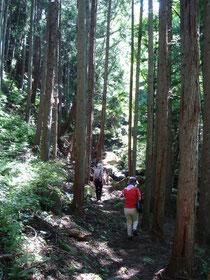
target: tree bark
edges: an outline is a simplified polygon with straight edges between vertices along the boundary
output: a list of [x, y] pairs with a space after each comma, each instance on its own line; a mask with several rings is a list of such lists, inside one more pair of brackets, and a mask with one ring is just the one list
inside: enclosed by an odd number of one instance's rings
[[133, 69], [134, 51], [134, 0], [132, 0], [131, 3], [132, 7], [131, 5], [131, 56], [130, 75], [130, 79], [129, 98], [129, 110], [128, 129], [128, 168], [129, 176], [133, 175], [132, 174], [132, 133], [132, 102], [133, 96], [132, 98], [133, 84]]
[[204, 99], [203, 122], [203, 136], [202, 159], [201, 179], [200, 188], [199, 202], [198, 219], [198, 240], [200, 244], [206, 244], [210, 245], [210, 216], [208, 212], [210, 203], [210, 109], [209, 111], [210, 105], [210, 72], [209, 68], [210, 58], [210, 47], [209, 49], [210, 41], [210, 8], [209, 1], [205, 0], [204, 3], [204, 46], [203, 69], [203, 77]]
[[163, 235], [163, 226], [164, 220], [165, 200], [166, 176], [167, 143], [167, 103], [168, 91], [167, 68], [167, 38], [166, 34], [167, 30], [167, 17], [166, 0], [162, 0], [159, 7], [159, 49], [157, 81], [157, 105], [156, 124], [157, 158], [156, 164], [155, 183], [155, 192], [154, 211], [152, 223], [152, 239], [158, 242], [162, 242], [164, 238]]
[[104, 76], [103, 94], [102, 107], [102, 111], [100, 129], [100, 133], [96, 148], [97, 152], [97, 161], [99, 161], [102, 159], [102, 155], [104, 146], [104, 129], [106, 117], [106, 107], [107, 87], [109, 70], [108, 66], [109, 62], [109, 58], [110, 38], [110, 30], [111, 14], [111, 10], [112, 0], [109, 0], [108, 5], [107, 24], [106, 43], [106, 53], [105, 57]]
[[149, 27], [148, 31], [149, 35], [148, 58], [148, 86], [147, 109], [147, 137], [146, 160], [146, 172], [144, 200], [144, 205], [142, 223], [143, 226], [149, 229], [150, 227], [150, 213], [151, 195], [153, 183], [153, 174], [152, 170], [153, 162], [153, 143], [154, 135], [153, 137], [154, 131], [153, 133], [154, 127], [154, 69], [153, 46], [153, 0], [148, 0]]
[[138, 44], [137, 56], [136, 71], [136, 79], [135, 98], [135, 103], [134, 120], [134, 124], [133, 143], [133, 148], [132, 167], [132, 174], [135, 175], [136, 175], [136, 167], [137, 147], [137, 139], [138, 123], [139, 103], [139, 88], [140, 64], [141, 54], [140, 56], [141, 51], [141, 47], [142, 31], [143, 10], [143, 0], [141, 0], [140, 5], [140, 10], [139, 25]]
[[44, 99], [45, 97], [46, 79], [47, 65], [47, 46], [46, 44], [45, 51], [45, 52], [43, 56], [42, 68], [42, 72], [41, 76], [42, 76], [41, 82], [40, 99], [39, 109], [38, 116], [36, 132], [34, 144], [34, 146], [39, 146], [40, 144], [41, 136], [43, 121]]
[[166, 178], [166, 185], [165, 206], [165, 211], [166, 215], [170, 215], [171, 211], [171, 200], [172, 180], [173, 176], [172, 163], [172, 94], [172, 90], [170, 90], [171, 84], [171, 52], [172, 32], [172, 0], [167, 0], [167, 12], [168, 10], [167, 19], [167, 23], [168, 29], [167, 27], [168, 47], [168, 86], [169, 90], [168, 95], [168, 104], [167, 102], [168, 110], [168, 117], [167, 126], [168, 130], [167, 135], [168, 135], [167, 140], [167, 157]]
[[88, 83], [88, 104], [87, 125], [87, 137], [86, 158], [86, 182], [88, 182], [90, 175], [92, 147], [92, 135], [93, 115], [94, 115], [93, 100], [95, 85], [95, 45], [96, 37], [95, 39], [96, 28], [96, 24], [97, 4], [97, 0], [92, 0], [91, 9], [91, 13], [90, 32], [89, 53], [89, 62]]
[[87, 46], [86, 35], [86, 0], [78, 0], [78, 43], [77, 66], [77, 96], [76, 119], [76, 124], [75, 128], [76, 136], [76, 155], [75, 168], [74, 187], [73, 210], [78, 214], [83, 214], [84, 193], [85, 175], [86, 146], [86, 126], [87, 114], [86, 110], [87, 106], [87, 83], [86, 79], [87, 77], [86, 70], [87, 72], [86, 50]]
[[25, 3], [25, 9], [24, 13], [25, 19], [25, 24], [23, 30], [22, 47], [22, 63], [21, 76], [20, 85], [20, 89], [23, 90], [24, 82], [25, 69], [26, 53], [26, 43], [27, 39], [26, 34], [26, 30], [27, 14], [27, 0]]
[[194, 235], [195, 221], [196, 197], [198, 178], [198, 126], [200, 109], [199, 80], [199, 0], [181, 0], [181, 40], [183, 57], [182, 58], [182, 82], [181, 97], [180, 120], [180, 162], [179, 175], [178, 192], [176, 214], [176, 226], [173, 249], [171, 259], [166, 269], [165, 274], [168, 275], [174, 279], [185, 274], [191, 275], [192, 273], [194, 260]]
[[39, 84], [40, 78], [41, 60], [41, 49], [40, 26], [40, 22], [42, 15], [42, 11], [40, 5], [40, 1], [37, 1], [36, 3], [37, 7], [36, 24], [35, 22], [36, 30], [34, 38], [34, 44], [35, 48], [34, 57], [34, 64], [33, 79], [32, 90], [31, 103], [34, 104], [35, 104], [36, 98], [37, 89]]
[[29, 46], [28, 65], [28, 78], [27, 93], [26, 112], [26, 122], [29, 123], [30, 116], [31, 112], [31, 104], [32, 86], [32, 76], [33, 58], [33, 45], [34, 27], [34, 0], [31, 0], [31, 6], [30, 25], [30, 31]]
[[47, 67], [46, 82], [46, 86], [44, 102], [43, 121], [43, 126], [41, 146], [41, 152], [40, 156], [42, 161], [47, 161], [49, 160], [50, 152], [50, 140], [52, 120], [52, 102], [54, 85], [55, 73], [55, 59], [56, 39], [57, 17], [56, 2], [50, 2], [48, 7], [48, 25], [49, 31], [46, 32], [50, 35], [48, 35]]
[[61, 21], [61, 15], [62, 5], [60, 0], [59, 10], [59, 14], [58, 18], [59, 22], [58, 27], [58, 32], [59, 36], [58, 41], [59, 39], [58, 48], [58, 57], [59, 55], [58, 64], [58, 141], [59, 141], [61, 133], [62, 115], [62, 68], [61, 51], [61, 32], [62, 28]]

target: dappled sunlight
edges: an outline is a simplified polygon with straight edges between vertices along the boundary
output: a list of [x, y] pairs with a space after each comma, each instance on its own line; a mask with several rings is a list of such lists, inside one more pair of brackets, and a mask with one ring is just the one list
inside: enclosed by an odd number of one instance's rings
[[37, 233], [34, 229], [30, 227], [32, 233], [29, 237], [29, 235], [23, 235], [22, 242], [22, 253], [28, 256], [28, 262], [30, 263], [37, 262], [41, 262], [47, 259], [43, 255], [43, 251], [45, 247], [47, 244], [45, 240], [39, 235]]

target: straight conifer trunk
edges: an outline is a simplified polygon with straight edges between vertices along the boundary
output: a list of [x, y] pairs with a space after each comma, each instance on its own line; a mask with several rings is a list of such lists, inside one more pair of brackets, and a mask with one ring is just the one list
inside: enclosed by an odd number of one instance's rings
[[144, 226], [147, 228], [150, 228], [150, 211], [151, 195], [153, 183], [153, 174], [152, 169], [153, 163], [152, 165], [153, 159], [153, 140], [154, 138], [153, 133], [154, 127], [153, 129], [154, 123], [154, 70], [153, 47], [153, 0], [148, 0], [149, 27], [149, 39], [148, 56], [149, 54], [148, 61], [148, 86], [147, 109], [147, 137], [146, 160], [146, 174], [145, 185], [144, 204], [142, 224]]
[[95, 84], [95, 45], [96, 37], [95, 39], [96, 28], [96, 24], [97, 4], [97, 0], [92, 0], [91, 3], [91, 14], [90, 29], [89, 50], [89, 62], [88, 83], [88, 105], [87, 126], [87, 146], [86, 150], [87, 154], [86, 159], [86, 182], [88, 182], [90, 175], [91, 162], [92, 142], [92, 128], [94, 111], [93, 104], [93, 100]]
[[31, 6], [30, 25], [30, 31], [29, 46], [28, 65], [28, 78], [27, 93], [26, 112], [26, 121], [28, 124], [30, 116], [31, 112], [31, 104], [32, 86], [32, 74], [33, 68], [32, 70], [33, 64], [33, 46], [34, 28], [34, 0], [31, 0]]
[[132, 0], [131, 3], [131, 53], [130, 78], [129, 98], [129, 110], [128, 129], [128, 168], [129, 176], [131, 176], [133, 171], [132, 166], [132, 113], [133, 87], [133, 69], [134, 51], [134, 0]]
[[169, 264], [165, 273], [174, 279], [187, 274], [190, 275], [192, 274], [194, 259], [194, 235], [195, 223], [196, 197], [198, 178], [198, 126], [200, 109], [199, 92], [199, 0], [181, 0], [181, 28], [182, 60], [182, 83], [181, 96], [180, 119], [180, 160], [179, 175], [178, 192], [176, 212], [176, 226], [172, 256]]
[[133, 148], [132, 167], [132, 174], [135, 175], [136, 175], [136, 168], [137, 148], [137, 140], [138, 122], [139, 102], [139, 91], [140, 69], [141, 49], [142, 29], [143, 9], [143, 0], [141, 0], [140, 5], [139, 27], [138, 42], [137, 60], [136, 67], [136, 79], [135, 98], [135, 103], [134, 120], [134, 124], [133, 143]]
[[155, 135], [157, 143], [157, 159], [156, 163], [155, 184], [155, 192], [154, 211], [152, 223], [152, 237], [154, 241], [160, 242], [164, 240], [163, 234], [163, 230], [165, 203], [166, 174], [167, 145], [167, 99], [168, 95], [167, 62], [168, 57], [167, 54], [167, 38], [166, 34], [167, 30], [167, 17], [166, 0], [161, 0], [159, 8], [159, 46], [158, 55], [159, 53], [158, 62], [157, 85], [157, 103], [156, 126], [156, 130]]
[[171, 197], [172, 183], [174, 175], [173, 173], [172, 150], [172, 91], [170, 90], [171, 84], [171, 52], [172, 32], [172, 0], [167, 0], [167, 8], [168, 12], [167, 17], [167, 22], [168, 28], [167, 27], [168, 44], [168, 86], [169, 90], [168, 95], [168, 120], [167, 125], [168, 129], [167, 146], [167, 156], [166, 185], [165, 206], [165, 211], [166, 215], [170, 215], [171, 211]]
[[76, 137], [76, 155], [75, 168], [74, 187], [73, 210], [78, 214], [83, 214], [84, 193], [85, 175], [86, 146], [86, 137], [87, 105], [87, 68], [87, 51], [86, 28], [86, 0], [78, 0], [78, 42], [77, 49], [78, 47], [77, 62], [77, 92], [76, 99], [77, 97], [76, 118], [76, 125], [75, 129]]
[[106, 117], [106, 103], [107, 91], [108, 75], [109, 71], [108, 70], [109, 58], [110, 38], [110, 30], [111, 14], [111, 10], [112, 0], [109, 0], [108, 3], [107, 25], [106, 42], [106, 53], [105, 57], [104, 74], [103, 96], [102, 103], [102, 111], [100, 129], [100, 133], [96, 148], [97, 152], [97, 159], [98, 161], [102, 159], [102, 155], [104, 146], [104, 129]]
[[54, 88], [55, 70], [55, 59], [56, 41], [56, 37], [57, 17], [56, 2], [50, 2], [49, 4], [48, 15], [48, 25], [49, 31], [47, 31], [48, 35], [48, 41], [47, 64], [46, 85], [44, 101], [43, 122], [43, 128], [41, 146], [41, 152], [40, 156], [42, 161], [47, 161], [49, 160], [50, 152], [51, 131], [52, 119], [52, 112], [53, 92]]
[[202, 160], [201, 178], [200, 191], [199, 201], [198, 222], [198, 241], [202, 244], [206, 244], [210, 245], [210, 217], [209, 213], [210, 199], [210, 108], [210, 70], [209, 68], [210, 62], [210, 8], [209, 1], [204, 0], [204, 46], [203, 69], [203, 76], [204, 98], [203, 125], [203, 137]]

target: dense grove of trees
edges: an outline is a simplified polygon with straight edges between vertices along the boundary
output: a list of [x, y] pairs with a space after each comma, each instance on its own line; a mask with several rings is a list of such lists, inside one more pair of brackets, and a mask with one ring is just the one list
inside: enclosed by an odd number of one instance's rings
[[[91, 170], [91, 163], [96, 163], [102, 160], [104, 151], [111, 147], [128, 148], [123, 159], [130, 175], [135, 175], [139, 169], [145, 172], [145, 189], [143, 225], [150, 229], [154, 240], [160, 242], [164, 240], [163, 229], [165, 215], [170, 215], [170, 203], [172, 186], [178, 189], [175, 238], [171, 259], [164, 273], [175, 279], [180, 275], [192, 273], [195, 237], [200, 244], [210, 244], [210, 217], [208, 213], [210, 202], [210, 117], [209, 113], [210, 101], [209, 73], [210, 53], [210, 0], [196, 0], [159, 0], [159, 12], [153, 8], [156, 1], [111, 0], [107, 1], [87, 0], [33, 0], [29, 1], [1, 0], [0, 7], [0, 86], [3, 92], [8, 90], [7, 78], [17, 84], [18, 91], [22, 91], [26, 122], [37, 127], [33, 150], [44, 162], [61, 157], [68, 157], [75, 165], [73, 210], [79, 214], [83, 213], [84, 184], [88, 182]], [[147, 149], [140, 156], [145, 143]], [[177, 186], [173, 184], [175, 178], [179, 180]]]

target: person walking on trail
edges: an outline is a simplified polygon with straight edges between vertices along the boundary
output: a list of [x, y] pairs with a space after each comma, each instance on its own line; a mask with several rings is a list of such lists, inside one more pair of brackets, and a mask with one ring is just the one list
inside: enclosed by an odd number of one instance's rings
[[98, 162], [97, 167], [94, 171], [93, 177], [93, 181], [95, 186], [96, 195], [97, 201], [101, 200], [102, 191], [103, 183], [103, 178], [104, 174], [103, 170], [103, 166], [100, 162], [99, 164]]
[[137, 200], [138, 198], [141, 202], [141, 195], [140, 190], [136, 187], [137, 183], [137, 181], [135, 177], [130, 177], [128, 182], [128, 186], [126, 188], [125, 187], [123, 192], [124, 194], [125, 200], [124, 213], [126, 218], [127, 224], [127, 229], [128, 239], [132, 241], [133, 235], [137, 235], [137, 229], [139, 217], [139, 213], [137, 211], [136, 206]]

